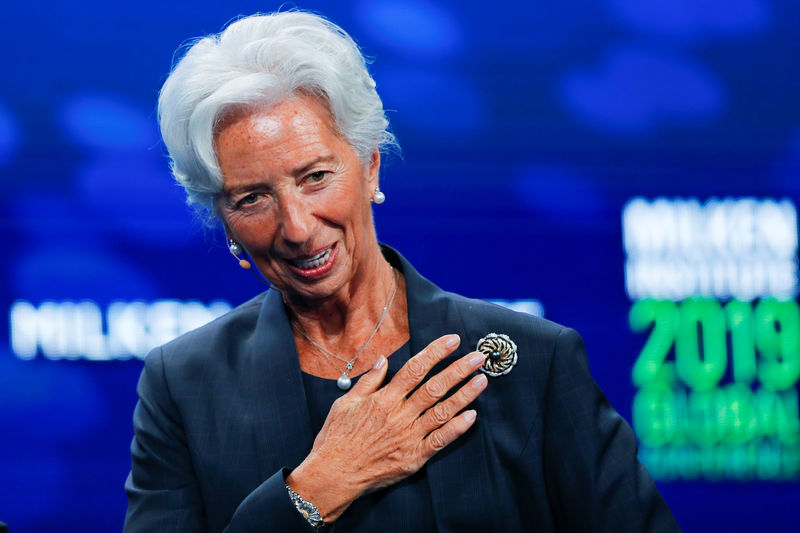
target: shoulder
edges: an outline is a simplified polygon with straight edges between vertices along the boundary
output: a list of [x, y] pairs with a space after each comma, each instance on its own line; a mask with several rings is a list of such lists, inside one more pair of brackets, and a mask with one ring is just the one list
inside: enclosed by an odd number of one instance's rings
[[[440, 334], [458, 332], [462, 338], [461, 351], [467, 347], [473, 350], [479, 340], [489, 333], [505, 334], [515, 341], [521, 352], [531, 355], [539, 366], [548, 360], [556, 346], [556, 340], [564, 333], [573, 331], [547, 319], [516, 311], [482, 300], [470, 298], [444, 290], [420, 275], [408, 261], [395, 250], [384, 245], [383, 250], [388, 260], [405, 274], [407, 282], [407, 292], [409, 303], [409, 314], [413, 313], [424, 318], [411, 321], [413, 338], [415, 331], [423, 330], [427, 333], [435, 332]], [[434, 339], [425, 337], [427, 342]]]
[[458, 314], [463, 322], [464, 330], [471, 332], [503, 333], [512, 338], [519, 345], [518, 339], [530, 348], [536, 348], [536, 352], [548, 352], [552, 353], [560, 336], [575, 336], [579, 337], [575, 331], [552, 321], [526, 313], [515, 311], [505, 307], [482, 300], [469, 298], [453, 293], [442, 291], [440, 296], [454, 312]]
[[179, 366], [207, 364], [209, 358], [217, 358], [224, 355], [237, 345], [246, 343], [254, 334], [266, 292], [247, 301], [208, 323], [200, 327], [188, 332], [153, 350], [145, 360], [146, 365], [158, 354], [165, 366]]

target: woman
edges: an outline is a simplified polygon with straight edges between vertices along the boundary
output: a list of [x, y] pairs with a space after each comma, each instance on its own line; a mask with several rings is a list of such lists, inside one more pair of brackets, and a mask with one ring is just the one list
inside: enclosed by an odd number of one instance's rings
[[174, 174], [194, 204], [215, 214], [222, 222], [231, 250], [243, 266], [264, 275], [273, 288], [212, 323], [151, 352], [145, 363], [135, 415], [126, 531], [294, 531], [332, 526], [341, 531], [505, 531], [673, 529], [675, 522], [646, 472], [637, 462], [634, 436], [591, 380], [578, 334], [549, 322], [443, 292], [422, 277], [395, 250], [378, 245], [370, 206], [385, 199], [379, 188], [380, 151], [393, 145], [381, 103], [358, 48], [343, 30], [317, 16], [299, 11], [241, 18], [219, 35], [197, 41], [175, 67], [160, 94], [159, 115]]

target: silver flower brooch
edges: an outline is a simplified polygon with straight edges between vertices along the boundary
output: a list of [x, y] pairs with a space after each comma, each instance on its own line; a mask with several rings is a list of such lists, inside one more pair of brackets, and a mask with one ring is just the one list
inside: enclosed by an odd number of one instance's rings
[[493, 377], [497, 377], [509, 373], [517, 361], [517, 346], [506, 334], [489, 333], [478, 341], [476, 350], [482, 353], [485, 357], [484, 363], [481, 367], [481, 371]]

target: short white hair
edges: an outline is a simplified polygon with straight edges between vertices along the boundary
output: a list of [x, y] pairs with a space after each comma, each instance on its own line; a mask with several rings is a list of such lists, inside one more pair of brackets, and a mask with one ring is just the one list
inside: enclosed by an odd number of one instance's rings
[[173, 68], [159, 94], [158, 115], [162, 136], [169, 153], [171, 170], [178, 183], [185, 189], [189, 203], [207, 214], [213, 213], [215, 197], [222, 189], [223, 181], [214, 146], [216, 130], [228, 111], [241, 106], [271, 106], [295, 94], [311, 94], [319, 98], [331, 112], [340, 134], [353, 148], [362, 163], [368, 162], [376, 149], [383, 151], [398, 147], [395, 139], [388, 129], [388, 121], [364, 57], [351, 37], [337, 25], [316, 14], [299, 11], [288, 11], [269, 14], [258, 14], [233, 21], [222, 32], [195, 40]]

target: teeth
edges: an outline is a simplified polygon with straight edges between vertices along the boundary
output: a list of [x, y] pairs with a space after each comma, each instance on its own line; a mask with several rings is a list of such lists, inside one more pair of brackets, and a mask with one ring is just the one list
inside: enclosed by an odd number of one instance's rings
[[305, 270], [316, 268], [326, 263], [329, 257], [332, 250], [332, 247], [310, 258], [302, 260], [292, 260], [292, 263], [298, 267]]

